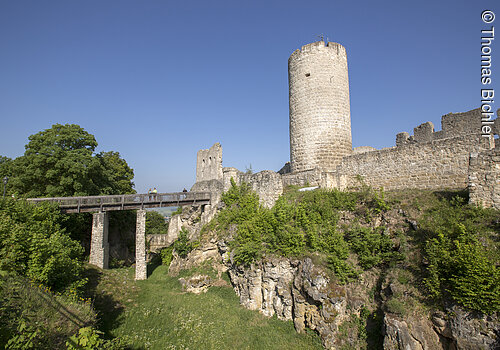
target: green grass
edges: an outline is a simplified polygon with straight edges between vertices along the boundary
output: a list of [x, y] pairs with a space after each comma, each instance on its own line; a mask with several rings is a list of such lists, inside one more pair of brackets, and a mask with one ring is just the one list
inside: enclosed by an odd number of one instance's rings
[[[117, 269], [105, 271], [100, 281], [115, 298], [114, 303], [123, 307], [113, 320], [108, 318], [104, 325], [109, 336], [123, 338], [135, 349], [323, 349], [318, 336], [309, 334], [297, 334], [291, 321], [286, 322], [273, 318], [268, 318], [255, 311], [248, 310], [239, 305], [238, 297], [230, 286], [222, 287], [211, 287], [206, 294], [197, 295], [183, 292], [177, 278], [168, 277], [166, 267], [158, 266], [146, 281], [133, 281], [133, 269]], [[126, 292], [135, 286], [136, 292]], [[97, 285], [97, 291], [102, 288]], [[114, 279], [117, 283], [112, 283]]]

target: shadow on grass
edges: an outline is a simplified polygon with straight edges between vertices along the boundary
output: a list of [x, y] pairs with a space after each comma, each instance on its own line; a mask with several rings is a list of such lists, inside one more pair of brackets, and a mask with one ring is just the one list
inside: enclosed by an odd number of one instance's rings
[[458, 190], [452, 191], [453, 190], [443, 191], [435, 191], [434, 193], [438, 199], [443, 199], [449, 202], [450, 201], [457, 196], [463, 198], [463, 199], [466, 204], [469, 200], [469, 195], [468, 191], [466, 189], [462, 190]]
[[110, 331], [120, 325], [118, 318], [124, 311], [124, 307], [110, 295], [102, 292], [98, 290], [98, 286], [102, 278], [102, 272], [98, 269], [87, 264], [84, 274], [88, 281], [85, 292], [87, 297], [92, 298], [94, 308], [98, 314], [99, 318], [98, 325], [99, 329], [104, 333], [106, 338], [111, 339]]
[[147, 277], [149, 278], [153, 273], [156, 269], [158, 267], [162, 265], [162, 262], [160, 254], [153, 254], [151, 260], [147, 265]]

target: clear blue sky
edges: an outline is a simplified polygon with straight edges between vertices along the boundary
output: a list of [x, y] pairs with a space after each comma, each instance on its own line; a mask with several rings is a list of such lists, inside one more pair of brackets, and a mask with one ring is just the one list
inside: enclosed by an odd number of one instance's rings
[[[302, 45], [318, 40], [317, 35], [321, 33], [346, 46], [349, 68], [353, 146], [389, 147], [394, 145], [396, 132], [409, 131], [425, 121], [432, 121], [440, 130], [440, 117], [446, 113], [466, 111], [480, 106], [480, 30], [490, 28], [480, 20], [483, 9], [496, 11], [498, 28], [496, 41], [500, 41], [500, 4], [497, 0], [481, 1], [335, 1], [255, 0], [251, 1], [81, 0], [0, 0], [0, 154], [13, 158], [22, 155], [29, 136], [56, 123], [77, 123], [95, 136], [99, 144], [98, 151], [118, 151], [134, 170], [137, 191], [142, 192], [153, 186], [162, 192], [176, 191], [194, 184], [196, 151], [219, 141], [223, 147], [223, 164], [244, 170], [251, 164], [254, 171], [279, 169], [289, 158], [287, 61], [290, 54]], [[493, 47], [493, 86], [500, 97], [500, 47], [495, 41]]]

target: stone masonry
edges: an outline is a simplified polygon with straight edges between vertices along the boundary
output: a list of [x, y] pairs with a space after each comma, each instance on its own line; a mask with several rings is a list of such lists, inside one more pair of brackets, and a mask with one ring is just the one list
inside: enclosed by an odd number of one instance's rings
[[143, 280], [147, 279], [147, 273], [146, 250], [146, 240], [145, 236], [146, 220], [146, 210], [137, 210], [136, 233], [136, 269], [135, 280]]
[[471, 153], [469, 164], [469, 190], [470, 200], [472, 203], [481, 205], [485, 207], [489, 207], [500, 208], [500, 148], [496, 148], [493, 150], [488, 152], [476, 153]]
[[[449, 114], [442, 117], [442, 131], [435, 131], [431, 123], [425, 123], [415, 129], [418, 134], [411, 136], [407, 133], [399, 133], [396, 138], [396, 146], [379, 150], [369, 147], [362, 147], [351, 155], [344, 157], [334, 171], [322, 171], [319, 167], [303, 171], [277, 173], [270, 171], [265, 171], [254, 174], [246, 174], [234, 168], [224, 166], [222, 179], [196, 183], [192, 188], [217, 192], [216, 198], [220, 198], [220, 194], [229, 189], [232, 177], [238, 185], [243, 181], [250, 184], [252, 188], [259, 196], [262, 204], [267, 207], [271, 207], [282, 192], [284, 187], [291, 185], [306, 186], [318, 186], [322, 188], [335, 188], [343, 190], [360, 187], [360, 179], [366, 184], [375, 188], [383, 188], [387, 190], [397, 190], [410, 188], [427, 189], [471, 189], [471, 202], [500, 208], [498, 178], [499, 158], [494, 137], [485, 138], [480, 135], [480, 129], [473, 130], [469, 125], [474, 125], [480, 115], [477, 109], [465, 113]], [[219, 163], [212, 166], [222, 167], [222, 156]], [[471, 153], [476, 155], [470, 159]]]
[[498, 152], [499, 139], [493, 138], [500, 133], [500, 119], [487, 118], [493, 132], [485, 138], [480, 127], [485, 120], [480, 108], [466, 112], [445, 114], [441, 119], [441, 130], [436, 131], [432, 122], [426, 122], [414, 128], [412, 136], [407, 132], [397, 133], [395, 146], [379, 150], [365, 145], [352, 150], [346, 49], [340, 44], [320, 41], [306, 45], [292, 53], [288, 61], [289, 75], [290, 129], [290, 162], [277, 172], [265, 171], [255, 174], [246, 174], [234, 168], [222, 166], [222, 148], [218, 142], [208, 150], [198, 151], [196, 183], [191, 190], [205, 190], [213, 193], [212, 207], [217, 203], [222, 192], [229, 189], [232, 177], [236, 183], [247, 182], [260, 197], [262, 206], [271, 207], [287, 185], [314, 186], [344, 190], [356, 188], [363, 183], [372, 187], [396, 190], [412, 188], [425, 189], [470, 189], [472, 203], [500, 208], [499, 168], [500, 164]]
[[325, 171], [332, 171], [339, 164], [343, 157], [352, 154], [348, 72], [346, 51], [342, 44], [320, 41], [305, 45], [299, 50], [294, 51], [288, 60], [289, 88], [290, 132], [290, 155], [292, 172], [308, 170], [318, 167]]
[[97, 213], [93, 213], [93, 218], [91, 238], [91, 243], [90, 256], [89, 263], [100, 268], [104, 269], [108, 269], [109, 254], [108, 231], [108, 214], [105, 212], [101, 212]]
[[[106, 212], [93, 213], [92, 233], [91, 237], [90, 256], [89, 263], [103, 269], [108, 269], [109, 259], [108, 226], [108, 213]], [[136, 280], [143, 280], [147, 278], [146, 245], [145, 225], [146, 223], [146, 210], [137, 210], [136, 235]]]
[[199, 182], [213, 180], [222, 180], [222, 148], [220, 144], [216, 143], [209, 149], [199, 150], [197, 154], [196, 182]]

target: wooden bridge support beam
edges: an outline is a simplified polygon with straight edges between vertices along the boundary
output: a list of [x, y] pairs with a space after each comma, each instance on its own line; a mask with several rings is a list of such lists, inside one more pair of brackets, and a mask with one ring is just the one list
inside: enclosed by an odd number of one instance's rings
[[91, 240], [90, 252], [90, 256], [89, 263], [103, 269], [108, 269], [109, 254], [108, 231], [108, 214], [105, 212], [100, 212], [98, 213], [93, 213], [93, 218]]
[[147, 279], [146, 249], [145, 231], [146, 221], [146, 210], [137, 210], [136, 233], [136, 251], [135, 255], [136, 263], [136, 271], [135, 280], [143, 280]]

